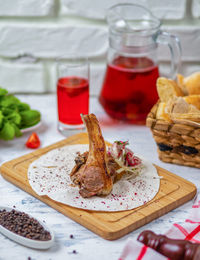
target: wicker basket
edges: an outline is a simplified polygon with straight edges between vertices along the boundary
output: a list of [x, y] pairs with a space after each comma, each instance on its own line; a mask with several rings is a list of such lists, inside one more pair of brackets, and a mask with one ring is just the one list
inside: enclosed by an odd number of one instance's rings
[[156, 143], [158, 148], [158, 154], [160, 159], [165, 162], [195, 167], [200, 168], [200, 126], [195, 126], [189, 125], [182, 123], [170, 123], [164, 120], [156, 120], [156, 114], [157, 108], [159, 103], [157, 103], [151, 110], [147, 117], [146, 124], [151, 130]]

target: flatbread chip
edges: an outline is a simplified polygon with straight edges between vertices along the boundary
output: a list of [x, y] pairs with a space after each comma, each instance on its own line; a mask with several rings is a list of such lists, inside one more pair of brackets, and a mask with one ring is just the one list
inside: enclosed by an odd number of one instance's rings
[[198, 109], [200, 110], [200, 95], [190, 95], [185, 97], [184, 96], [184, 100], [189, 104], [192, 104], [194, 106]]
[[184, 76], [180, 74], [177, 74], [177, 82], [183, 93], [185, 95], [183, 96], [188, 95], [188, 91], [185, 86], [184, 81]]
[[200, 110], [195, 106], [186, 102], [185, 98], [183, 97], [176, 97], [174, 98], [169, 100], [166, 105], [165, 112], [169, 114], [170, 119], [175, 122], [175, 120], [185, 119], [188, 120], [199, 122], [200, 120]]
[[179, 97], [179, 99], [178, 97], [174, 103], [173, 108], [171, 112], [174, 113], [179, 113], [181, 114], [188, 113], [189, 109], [189, 104], [181, 97]]
[[169, 122], [172, 122], [170, 118], [168, 112], [167, 114], [165, 110], [166, 106], [166, 103], [162, 102], [160, 102], [157, 109], [156, 116], [157, 119], [165, 120]]
[[191, 75], [187, 77], [185, 77], [180, 74], [177, 75], [178, 84], [180, 85], [183, 91], [186, 95], [200, 95], [200, 72], [196, 72]]
[[179, 74], [177, 76], [177, 83], [169, 79], [161, 77], [157, 79], [157, 90], [160, 98], [160, 102], [158, 107], [156, 117], [158, 119], [163, 119], [167, 121], [180, 122], [180, 121], [191, 125], [193, 121], [194, 124], [199, 126], [200, 118], [200, 72], [197, 72], [192, 74], [192, 75], [188, 77], [184, 77], [183, 75]]
[[162, 102], [166, 102], [170, 99], [174, 97], [181, 96], [183, 96], [183, 93], [181, 89], [175, 81], [162, 77], [159, 77], [157, 80], [157, 90], [159, 97], [161, 101]]
[[189, 109], [189, 104], [181, 97], [175, 97], [173, 98], [168, 100], [168, 102], [166, 104], [165, 112], [170, 114], [173, 113], [188, 113]]

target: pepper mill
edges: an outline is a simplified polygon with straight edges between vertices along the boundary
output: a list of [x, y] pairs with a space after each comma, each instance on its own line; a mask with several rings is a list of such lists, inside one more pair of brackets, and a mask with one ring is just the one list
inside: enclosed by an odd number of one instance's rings
[[148, 231], [143, 231], [138, 237], [137, 239], [138, 241], [155, 250], [161, 254], [167, 257], [171, 260], [199, 260], [200, 258], [200, 244], [190, 242], [190, 241], [185, 240], [181, 240], [171, 239], [163, 235], [158, 235], [152, 232], [153, 231]]

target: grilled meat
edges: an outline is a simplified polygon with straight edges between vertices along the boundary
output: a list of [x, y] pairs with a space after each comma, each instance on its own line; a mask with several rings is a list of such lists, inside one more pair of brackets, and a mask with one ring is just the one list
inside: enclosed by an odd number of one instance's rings
[[101, 131], [98, 120], [94, 114], [88, 115], [82, 115], [82, 119], [87, 129], [89, 140], [89, 151], [87, 155], [87, 152], [81, 155], [79, 154], [76, 160], [76, 164], [72, 171], [70, 175], [71, 179], [74, 183], [80, 187], [80, 191], [79, 192], [81, 196], [85, 198], [90, 197], [96, 195], [107, 195], [112, 191], [113, 183], [108, 165], [108, 161], [105, 142], [103, 137]]

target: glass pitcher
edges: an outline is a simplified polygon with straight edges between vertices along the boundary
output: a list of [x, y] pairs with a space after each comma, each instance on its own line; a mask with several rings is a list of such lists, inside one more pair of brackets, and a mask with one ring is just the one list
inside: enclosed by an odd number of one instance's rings
[[158, 44], [163, 44], [168, 45], [171, 55], [171, 68], [170, 77], [174, 78], [177, 72], [180, 63], [181, 53], [180, 43], [177, 37], [166, 32], [160, 30], [161, 22], [145, 8], [141, 6], [132, 4], [119, 4], [109, 8], [107, 15], [107, 20], [109, 27], [109, 46], [107, 63], [107, 67], [102, 88], [100, 95], [99, 100], [106, 112], [112, 117], [120, 120], [124, 120], [136, 124], [144, 124], [147, 114], [158, 99], [156, 88], [156, 81], [159, 76], [159, 71], [157, 61], [157, 56]]

